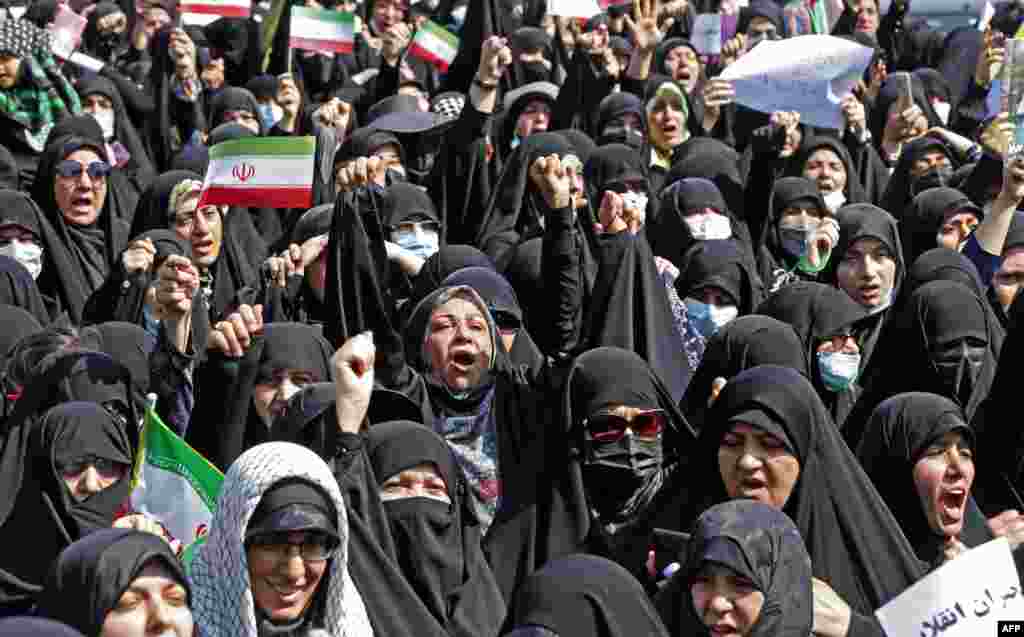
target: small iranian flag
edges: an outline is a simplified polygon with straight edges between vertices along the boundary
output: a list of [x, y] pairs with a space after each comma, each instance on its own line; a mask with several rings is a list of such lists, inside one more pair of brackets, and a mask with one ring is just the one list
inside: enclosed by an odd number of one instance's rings
[[292, 6], [291, 11], [290, 34], [290, 46], [294, 48], [316, 51], [339, 53], [352, 53], [354, 45], [355, 21], [354, 14], [299, 6]]
[[223, 479], [221, 472], [194, 450], [162, 422], [152, 405], [147, 408], [139, 450], [133, 471], [131, 502], [133, 511], [146, 514], [158, 520], [174, 540], [178, 540], [184, 549], [204, 537], [209, 527]]
[[631, 8], [633, 5], [633, 0], [599, 0], [599, 5], [603, 10], [607, 11], [608, 8], [613, 7], [618, 7]]
[[311, 137], [253, 137], [226, 141], [210, 148], [210, 160], [199, 205], [221, 205], [270, 208], [309, 208], [311, 203], [314, 163], [315, 139]]
[[[183, 14], [193, 14], [212, 17], [214, 20], [221, 17], [240, 18], [246, 18], [250, 16], [250, 0], [181, 0], [179, 4], [179, 12]], [[189, 24], [195, 21], [185, 19]]]
[[446, 72], [450, 64], [454, 59], [459, 49], [459, 39], [454, 35], [439, 25], [428, 20], [417, 30], [410, 47], [411, 54], [434, 65], [442, 72]]

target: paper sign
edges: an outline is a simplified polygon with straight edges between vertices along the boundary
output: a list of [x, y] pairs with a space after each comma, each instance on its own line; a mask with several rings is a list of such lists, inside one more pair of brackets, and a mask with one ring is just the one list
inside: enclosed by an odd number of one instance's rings
[[737, 103], [761, 112], [794, 111], [801, 113], [801, 123], [821, 128], [840, 129], [844, 126], [840, 103], [860, 80], [873, 55], [873, 50], [847, 39], [825, 35], [806, 35], [777, 41], [765, 40], [724, 70], [719, 78], [731, 81], [735, 89]]
[[69, 58], [70, 62], [80, 67], [90, 71], [98, 73], [105, 65], [102, 61], [78, 52], [74, 52]]
[[88, 20], [84, 17], [80, 16], [65, 5], [58, 5], [53, 22], [49, 28], [52, 35], [52, 53], [62, 59], [69, 59], [81, 41], [81, 36]]
[[720, 55], [722, 48], [722, 22], [720, 14], [698, 14], [695, 19], [690, 40], [701, 55]]
[[986, 0], [979, 19], [977, 29], [982, 32], [987, 30], [995, 13], [995, 9], [991, 1]]
[[599, 6], [597, 0], [547, 0], [547, 13], [554, 16], [590, 18], [603, 12]]
[[999, 538], [971, 550], [931, 573], [874, 613], [889, 637], [973, 637], [981, 635], [997, 635], [997, 620], [1024, 618], [1024, 593], [1020, 589], [1020, 582], [1007, 539]]

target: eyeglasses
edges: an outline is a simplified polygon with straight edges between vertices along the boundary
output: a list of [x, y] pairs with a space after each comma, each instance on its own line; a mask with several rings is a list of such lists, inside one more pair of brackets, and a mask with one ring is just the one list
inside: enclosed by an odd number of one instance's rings
[[96, 456], [91, 454], [73, 459], [57, 467], [59, 471], [62, 475], [77, 475], [83, 473], [87, 468], [91, 466], [95, 468], [97, 472], [107, 474], [114, 473], [127, 465], [109, 459]]
[[625, 436], [626, 430], [632, 431], [634, 435], [642, 439], [653, 440], [658, 438], [665, 429], [666, 415], [662, 409], [644, 411], [637, 414], [632, 420], [628, 420], [622, 416], [610, 413], [599, 413], [585, 420], [583, 424], [592, 439], [598, 442], [617, 442]]
[[75, 160], [65, 160], [58, 163], [56, 167], [56, 174], [65, 178], [79, 178], [83, 172], [86, 172], [91, 179], [102, 179], [108, 177], [111, 171], [111, 166], [105, 162], [101, 161], [95, 161], [88, 164], [87, 166]]
[[289, 541], [290, 532], [282, 532], [259, 535], [249, 540], [248, 545], [265, 559], [272, 559], [276, 561], [285, 561], [293, 555], [292, 549], [295, 549], [305, 562], [320, 562], [331, 558], [337, 550], [338, 542], [326, 534], [318, 532], [305, 532], [302, 542], [296, 543]]

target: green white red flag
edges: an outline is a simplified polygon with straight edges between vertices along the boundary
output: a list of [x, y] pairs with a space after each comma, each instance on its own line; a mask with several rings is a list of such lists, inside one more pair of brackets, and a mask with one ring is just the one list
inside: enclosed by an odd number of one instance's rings
[[251, 9], [249, 0], [180, 0], [178, 11], [183, 14], [197, 14], [221, 17], [240, 18], [249, 18]]
[[434, 65], [442, 72], [446, 72], [457, 54], [459, 46], [459, 38], [434, 22], [428, 20], [419, 27], [410, 46], [409, 53]]
[[355, 21], [354, 14], [300, 6], [292, 6], [291, 11], [290, 34], [290, 47], [305, 50], [339, 53], [352, 53], [354, 47]]
[[225, 141], [210, 149], [210, 161], [204, 183], [199, 205], [224, 205], [246, 207], [281, 208], [310, 208], [314, 170], [315, 137], [254, 137]]

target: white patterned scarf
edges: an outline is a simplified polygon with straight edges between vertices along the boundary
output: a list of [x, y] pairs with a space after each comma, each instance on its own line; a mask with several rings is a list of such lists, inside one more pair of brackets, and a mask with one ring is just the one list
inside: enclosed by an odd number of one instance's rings
[[347, 567], [347, 545], [348, 529], [346, 508], [333, 474], [321, 458], [307, 448], [289, 443], [276, 442], [255, 446], [239, 457], [226, 474], [206, 542], [199, 548], [188, 573], [192, 589], [192, 610], [199, 632], [205, 637], [258, 637], [255, 605], [250, 587], [244, 537], [250, 518], [264, 495], [273, 485], [287, 478], [302, 478], [322, 488], [330, 497], [338, 513], [337, 524], [341, 545], [320, 585], [327, 587], [323, 629], [332, 637], [372, 637], [373, 633], [362, 598], [349, 575]]

